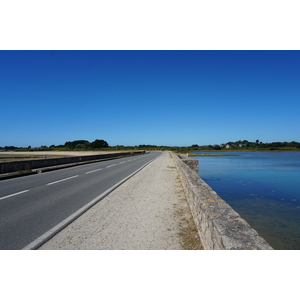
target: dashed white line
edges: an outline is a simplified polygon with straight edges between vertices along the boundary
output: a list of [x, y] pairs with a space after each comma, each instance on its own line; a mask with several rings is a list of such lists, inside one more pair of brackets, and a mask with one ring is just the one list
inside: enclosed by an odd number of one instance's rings
[[54, 184], [67, 180], [74, 178], [79, 176], [80, 175], [76, 175], [71, 177], [66, 178], [56, 181], [49, 183], [46, 185], [50, 185]]
[[87, 174], [98, 171], [102, 170], [102, 168], [98, 168], [100, 169], [96, 169], [91, 171], [86, 172], [85, 174]]
[[118, 163], [121, 164], [126, 163], [126, 161], [125, 161], [121, 162]]
[[19, 192], [5, 196], [0, 198], [0, 200], [1, 200], [11, 197], [24, 193], [28, 192], [30, 190], [26, 190]]
[[108, 168], [116, 165], [117, 164], [113, 164], [106, 167], [107, 168]]

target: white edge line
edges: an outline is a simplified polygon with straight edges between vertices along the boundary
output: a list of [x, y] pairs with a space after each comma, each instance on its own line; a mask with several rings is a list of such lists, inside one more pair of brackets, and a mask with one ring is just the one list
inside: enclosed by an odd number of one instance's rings
[[80, 175], [76, 175], [71, 177], [66, 178], [56, 181], [46, 184], [46, 185], [50, 185], [54, 184], [67, 180], [74, 178], [79, 176]]
[[137, 173], [160, 156], [159, 154], [159, 156], [155, 158], [148, 162], [137, 170], [132, 173], [104, 192], [92, 200], [84, 206], [71, 215], [61, 222], [48, 231], [32, 242], [23, 248], [22, 250], [32, 250], [36, 249], [46, 242], [56, 234], [76, 219], [94, 205], [110, 193], [119, 186]]
[[5, 196], [0, 198], [0, 200], [1, 200], [14, 196], [24, 193], [29, 191], [30, 190], [26, 190], [19, 192]]

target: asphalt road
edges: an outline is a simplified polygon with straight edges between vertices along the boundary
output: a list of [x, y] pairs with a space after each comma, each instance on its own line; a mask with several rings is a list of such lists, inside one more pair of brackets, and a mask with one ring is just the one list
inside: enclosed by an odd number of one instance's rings
[[0, 181], [0, 249], [22, 249], [37, 239], [72, 215], [105, 192], [149, 162], [161, 155], [161, 152], [152, 152], [148, 154], [111, 160], [79, 166], [18, 178]]

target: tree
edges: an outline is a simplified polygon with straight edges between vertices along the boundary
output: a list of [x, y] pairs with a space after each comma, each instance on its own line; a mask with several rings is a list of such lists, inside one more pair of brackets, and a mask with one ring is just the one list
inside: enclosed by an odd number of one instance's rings
[[76, 140], [72, 142], [69, 141], [65, 143], [65, 147], [72, 149], [73, 149], [77, 146], [75, 145], [79, 145], [81, 144], [86, 146], [86, 147], [90, 145], [89, 141], [85, 140]]
[[105, 148], [109, 147], [108, 143], [106, 141], [97, 139], [90, 144], [92, 148]]
[[76, 144], [75, 147], [75, 149], [85, 149], [86, 148], [86, 144]]

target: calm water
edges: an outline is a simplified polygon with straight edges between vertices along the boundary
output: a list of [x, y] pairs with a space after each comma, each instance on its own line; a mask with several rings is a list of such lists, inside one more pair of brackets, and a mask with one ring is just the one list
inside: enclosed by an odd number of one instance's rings
[[241, 156], [201, 157], [196, 157], [199, 161], [199, 176], [208, 184], [235, 210], [275, 249], [300, 249], [300, 152], [295, 151], [277, 152], [261, 152], [216, 152], [226, 154], [243, 155]]

